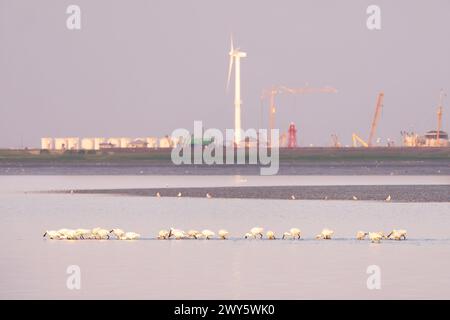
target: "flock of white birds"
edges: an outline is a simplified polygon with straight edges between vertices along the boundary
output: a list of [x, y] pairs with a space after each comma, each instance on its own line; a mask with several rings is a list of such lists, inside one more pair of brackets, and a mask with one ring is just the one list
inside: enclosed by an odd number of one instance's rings
[[[47, 230], [43, 236], [53, 240], [82, 240], [86, 239], [99, 240], [113, 239], [122, 240], [136, 240], [141, 238], [140, 234], [133, 232], [125, 232], [124, 230], [116, 228], [111, 230], [100, 228], [92, 229], [71, 229]], [[163, 240], [174, 239], [178, 240], [183, 239], [211, 239], [216, 238], [216, 233], [207, 229], [201, 231], [193, 230], [184, 231], [180, 229], [171, 228], [167, 230], [160, 230], [158, 234], [157, 239]], [[407, 235], [407, 231], [402, 229], [394, 229], [386, 235], [384, 232], [372, 232], [358, 231], [356, 235], [356, 240], [363, 240], [367, 237], [372, 242], [380, 242], [385, 239], [390, 240], [406, 240]], [[244, 234], [244, 239], [264, 239], [264, 228], [260, 227], [254, 227], [248, 232]], [[300, 229], [296, 228], [292, 228], [282, 234], [281, 239], [301, 239], [302, 233]], [[315, 236], [315, 239], [331, 240], [335, 231], [325, 228], [319, 234]], [[217, 238], [223, 240], [228, 239], [229, 231], [222, 229], [217, 232]], [[271, 240], [279, 239], [273, 231], [270, 230], [265, 233], [266, 239]]]

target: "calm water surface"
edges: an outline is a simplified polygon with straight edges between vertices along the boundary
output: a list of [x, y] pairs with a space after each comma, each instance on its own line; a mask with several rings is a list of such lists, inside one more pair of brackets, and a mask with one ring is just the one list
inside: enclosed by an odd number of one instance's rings
[[[24, 191], [86, 188], [197, 186], [320, 184], [401, 184], [449, 184], [449, 176], [355, 177], [281, 177], [271, 180], [260, 177], [227, 177], [95, 176], [0, 176], [0, 241], [0, 298], [151, 298], [155, 299], [172, 298], [200, 299], [205, 298], [255, 299], [262, 298], [450, 298], [450, 203], [397, 203], [350, 201], [311, 201], [168, 198], [125, 197], [101, 195], [37, 194]], [[109, 228], [117, 227], [141, 233], [145, 239], [137, 241], [50, 241], [41, 239], [45, 229], [91, 227]], [[229, 229], [232, 239], [227, 241], [211, 240], [161, 241], [153, 240], [158, 230], [170, 226], [187, 229]], [[281, 233], [292, 227], [300, 227], [306, 239], [299, 241], [245, 241], [240, 238], [250, 228], [257, 225]], [[380, 244], [352, 240], [357, 230], [375, 231], [406, 228], [410, 239], [401, 242], [387, 241]], [[81, 266], [82, 290], [68, 290], [66, 286], [66, 268], [70, 265]], [[378, 265], [381, 269], [382, 290], [367, 290], [368, 265]], [[312, 238], [324, 227], [334, 228], [336, 240], [316, 241]]]

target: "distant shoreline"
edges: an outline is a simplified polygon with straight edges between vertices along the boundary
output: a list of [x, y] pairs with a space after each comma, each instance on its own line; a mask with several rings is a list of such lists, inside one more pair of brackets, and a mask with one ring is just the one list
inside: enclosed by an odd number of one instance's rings
[[[84, 190], [68, 190], [49, 192], [51, 193], [86, 194], [98, 194], [125, 196], [156, 197], [158, 192], [162, 198], [167, 197], [177, 197], [180, 192], [182, 197], [199, 198], [206, 198], [207, 192], [212, 198], [237, 199], [263, 199], [306, 200], [348, 200], [359, 201], [363, 200], [376, 201], [384, 201], [390, 194], [392, 202], [450, 202], [450, 185], [353, 185], [349, 186], [250, 186], [228, 187], [210, 187], [206, 188], [202, 187], [188, 188], [152, 188], [130, 189], [106, 189]], [[357, 200], [352, 199], [355, 196]], [[295, 199], [291, 199], [293, 195]]]
[[[170, 159], [171, 149], [149, 149], [136, 151], [69, 151], [62, 153], [50, 153], [37, 150], [0, 150], [0, 175], [187, 175], [260, 175], [260, 165], [204, 165], [174, 165]], [[279, 175], [446, 175], [450, 176], [450, 147], [442, 148], [409, 148], [387, 147], [361, 148], [315, 148], [280, 149]]]
[[[369, 148], [357, 147], [359, 148], [345, 147], [338, 148], [330, 147], [303, 147], [294, 149], [284, 148], [279, 148], [280, 161], [283, 163], [291, 163], [309, 161], [331, 162], [338, 161], [381, 161], [385, 160], [396, 161], [408, 161], [433, 160], [440, 161], [445, 160], [450, 161], [450, 147], [377, 147]], [[49, 163], [53, 164], [62, 163], [116, 163], [131, 162], [171, 164], [171, 149], [117, 149], [96, 151], [94, 150], [72, 150], [61, 152], [42, 150], [37, 149], [21, 150], [0, 149], [0, 164], [5, 163]]]

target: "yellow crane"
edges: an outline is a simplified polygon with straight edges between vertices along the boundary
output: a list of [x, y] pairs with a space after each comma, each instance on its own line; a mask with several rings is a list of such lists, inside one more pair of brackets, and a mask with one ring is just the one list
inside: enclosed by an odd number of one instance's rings
[[358, 142], [365, 147], [372, 147], [372, 142], [376, 132], [376, 130], [379, 120], [381, 114], [381, 110], [383, 106], [384, 97], [384, 93], [380, 92], [377, 97], [374, 116], [372, 120], [368, 141], [367, 142], [357, 135], [358, 134], [353, 133], [352, 136], [353, 147], [357, 147]]
[[[281, 86], [273, 86], [272, 88], [264, 90], [261, 96], [261, 100], [269, 98], [269, 130], [274, 129], [275, 125], [275, 112], [276, 114], [275, 98], [277, 95], [284, 94], [301, 94], [324, 93], [337, 93], [337, 89], [328, 86], [319, 88], [306, 86], [307, 87], [294, 88], [290, 88], [285, 86], [279, 85]], [[268, 135], [268, 146], [271, 146], [271, 130]]]

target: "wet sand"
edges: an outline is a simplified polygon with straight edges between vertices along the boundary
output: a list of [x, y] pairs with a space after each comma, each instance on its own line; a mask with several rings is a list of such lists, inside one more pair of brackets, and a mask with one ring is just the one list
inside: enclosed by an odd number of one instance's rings
[[354, 195], [358, 200], [381, 201], [385, 201], [389, 194], [392, 202], [450, 202], [450, 185], [357, 185], [339, 186], [334, 185], [330, 186], [253, 186], [231, 187], [225, 187], [165, 188], [141, 188], [119, 189], [86, 189], [55, 191], [59, 193], [90, 194], [99, 194], [133, 196], [150, 197], [156, 197], [157, 192], [162, 197], [177, 197], [180, 192], [182, 197], [205, 198], [207, 193], [214, 198], [260, 199], [292, 199], [292, 195], [297, 200], [353, 200]]

